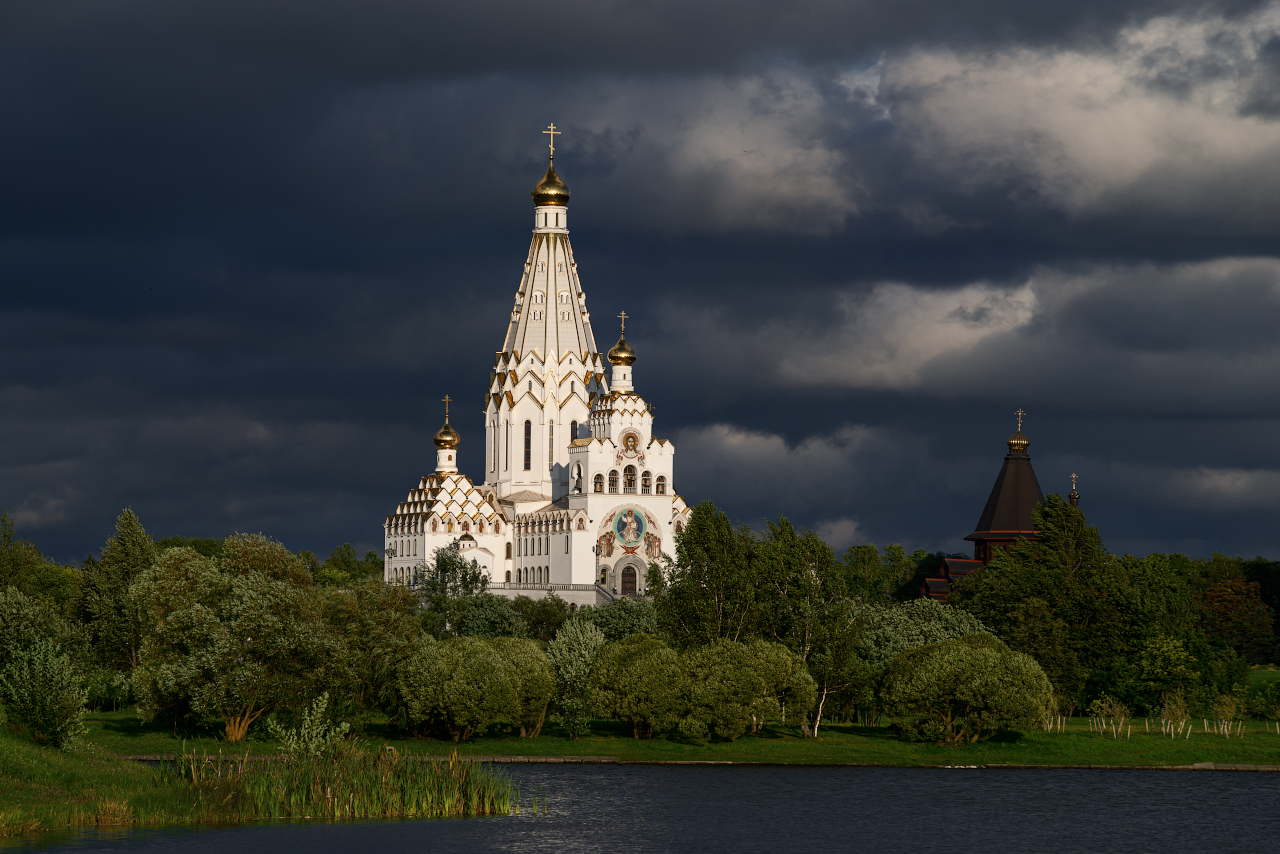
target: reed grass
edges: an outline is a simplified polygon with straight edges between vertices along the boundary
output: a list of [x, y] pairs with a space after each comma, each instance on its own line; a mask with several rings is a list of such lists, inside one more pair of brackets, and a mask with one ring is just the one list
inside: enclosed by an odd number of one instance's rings
[[327, 756], [298, 756], [252, 757], [246, 753], [232, 756], [184, 753], [169, 772], [191, 787], [196, 797], [195, 811], [201, 821], [240, 821], [301, 818], [315, 819], [434, 818], [504, 815], [520, 809], [518, 786], [504, 773], [453, 753], [444, 760], [435, 761], [407, 758], [394, 749], [377, 751], [345, 746]]

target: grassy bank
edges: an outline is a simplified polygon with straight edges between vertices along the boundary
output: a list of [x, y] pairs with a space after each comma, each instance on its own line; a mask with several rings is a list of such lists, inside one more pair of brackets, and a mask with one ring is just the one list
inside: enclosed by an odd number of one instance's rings
[[37, 746], [0, 725], [0, 836], [12, 836], [55, 828], [132, 824], [159, 824], [183, 821], [189, 814], [194, 801], [184, 786], [165, 780], [159, 771], [137, 763], [116, 759], [100, 746], [88, 741], [62, 751]]
[[402, 753], [363, 749], [344, 750], [337, 758], [263, 762], [230, 753], [210, 762], [191, 753], [165, 770], [113, 756], [110, 750], [92, 739], [83, 739], [62, 750], [38, 746], [5, 727], [0, 727], [0, 837], [26, 835], [46, 830], [97, 826], [226, 823], [285, 818], [343, 819], [358, 818], [424, 818], [506, 814], [518, 807], [519, 791], [506, 775], [469, 760], [430, 763], [406, 760]]
[[[523, 739], [507, 734], [491, 734], [457, 745], [449, 741], [397, 738], [380, 724], [369, 725], [359, 737], [373, 745], [388, 743], [408, 754], [446, 755], [456, 749], [465, 756], [610, 756], [633, 761], [731, 761], [815, 764], [858, 763], [905, 766], [945, 764], [1137, 765], [1188, 765], [1200, 762], [1227, 764], [1280, 764], [1280, 737], [1272, 723], [1248, 722], [1241, 738], [1203, 733], [1201, 721], [1196, 720], [1189, 740], [1160, 737], [1158, 721], [1151, 724], [1157, 732], [1145, 732], [1143, 718], [1133, 722], [1132, 737], [1117, 739], [1090, 731], [1087, 718], [1070, 719], [1063, 733], [1029, 732], [956, 748], [906, 742], [888, 727], [865, 727], [847, 724], [823, 725], [818, 739], [803, 739], [794, 727], [772, 726], [760, 737], [744, 737], [730, 743], [692, 744], [661, 737], [646, 741], [633, 740], [628, 724], [595, 721], [590, 735], [576, 742], [568, 740], [554, 725], [548, 725], [538, 739]], [[181, 752], [184, 738], [164, 729], [140, 726], [131, 712], [91, 715], [89, 737], [106, 752], [131, 755]], [[273, 741], [252, 739], [244, 746], [216, 742], [211, 733], [195, 739], [188, 732], [186, 748], [212, 752], [250, 749], [255, 753], [270, 753], [278, 749]]]

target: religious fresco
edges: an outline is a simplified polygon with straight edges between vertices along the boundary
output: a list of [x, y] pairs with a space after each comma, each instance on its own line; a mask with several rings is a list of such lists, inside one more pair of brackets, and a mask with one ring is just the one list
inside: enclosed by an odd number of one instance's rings
[[624, 460], [631, 459], [644, 466], [646, 458], [644, 451], [640, 446], [641, 440], [641, 434], [635, 430], [627, 430], [620, 435], [620, 447], [616, 455], [616, 465], [622, 465]]
[[644, 556], [655, 560], [661, 557], [661, 539], [657, 522], [649, 513], [638, 507], [624, 507], [616, 509], [613, 514], [605, 520], [603, 532], [598, 539], [600, 556], [607, 558], [612, 557], [616, 548], [626, 555], [636, 555], [642, 548]]

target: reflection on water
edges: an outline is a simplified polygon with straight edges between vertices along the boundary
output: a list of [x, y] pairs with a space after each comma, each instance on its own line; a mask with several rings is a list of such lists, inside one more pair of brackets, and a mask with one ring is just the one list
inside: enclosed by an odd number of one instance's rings
[[270, 824], [224, 828], [88, 832], [42, 836], [37, 847], [93, 851], [168, 851], [201, 854], [265, 854], [347, 852], [727, 852], [832, 852], [856, 849], [872, 852], [1126, 852], [1273, 852], [1280, 846], [1280, 774], [1134, 771], [638, 766], [508, 766], [527, 794], [540, 786], [549, 798], [549, 814], [472, 820]]

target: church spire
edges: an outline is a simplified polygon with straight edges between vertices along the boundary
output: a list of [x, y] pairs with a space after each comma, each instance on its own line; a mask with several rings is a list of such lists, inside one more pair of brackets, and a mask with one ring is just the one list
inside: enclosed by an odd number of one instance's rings
[[1021, 538], [1034, 539], [1038, 537], [1033, 518], [1034, 509], [1044, 498], [1027, 453], [1030, 442], [1020, 429], [1026, 413], [1020, 409], [1015, 414], [1018, 420], [1017, 431], [1007, 441], [1008, 453], [974, 532], [964, 538], [975, 543], [975, 559], [987, 563], [991, 560], [997, 547], [1008, 547]]
[[633, 390], [632, 367], [637, 358], [634, 351], [625, 340], [625, 322], [627, 316], [624, 310], [618, 315], [621, 320], [621, 326], [620, 337], [617, 344], [609, 350], [607, 356], [612, 366], [610, 385], [611, 390], [615, 391], [624, 392]]
[[1072, 489], [1068, 496], [1071, 506], [1078, 508], [1079, 505], [1080, 495], [1077, 490], [1077, 479], [1078, 475], [1073, 472], [1070, 476], [1072, 483]]

